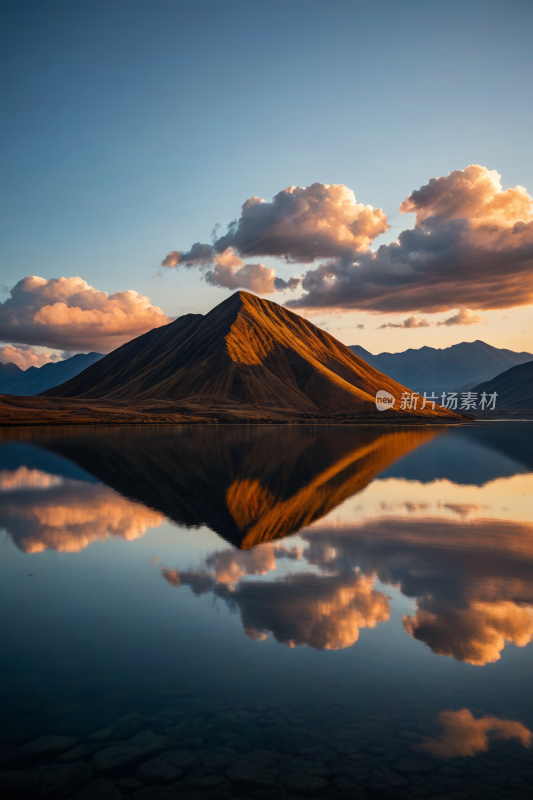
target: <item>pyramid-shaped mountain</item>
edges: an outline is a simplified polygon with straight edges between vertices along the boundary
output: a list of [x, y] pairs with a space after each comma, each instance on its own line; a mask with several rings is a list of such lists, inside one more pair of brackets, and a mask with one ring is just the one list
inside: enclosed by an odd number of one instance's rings
[[[168, 325], [153, 330], [127, 343], [62, 385], [42, 394], [46, 397], [70, 397], [119, 401], [194, 401], [204, 405], [224, 403], [307, 412], [376, 412], [375, 397], [377, 390], [384, 389], [396, 398], [395, 409], [384, 414], [396, 414], [405, 388], [369, 365], [331, 335], [280, 305], [240, 290], [205, 315], [184, 315]], [[414, 413], [430, 417], [454, 417], [453, 413], [436, 407], [434, 412], [429, 408]]]

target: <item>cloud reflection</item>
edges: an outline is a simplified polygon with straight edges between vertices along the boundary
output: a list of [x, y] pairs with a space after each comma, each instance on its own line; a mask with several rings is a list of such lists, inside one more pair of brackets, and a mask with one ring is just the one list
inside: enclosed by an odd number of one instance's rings
[[476, 719], [467, 708], [456, 712], [449, 710], [444, 711], [439, 714], [439, 718], [444, 727], [444, 731], [439, 739], [429, 740], [420, 746], [436, 757], [445, 758], [472, 756], [488, 750], [492, 740], [497, 739], [511, 740], [516, 739], [521, 742], [524, 747], [529, 748], [532, 740], [532, 732], [520, 722], [489, 716]]
[[117, 495], [113, 490], [100, 484], [83, 483], [21, 467], [12, 471], [5, 470], [1, 472], [0, 515], [0, 526], [6, 529], [19, 549], [26, 553], [34, 553], [49, 549], [61, 552], [78, 552], [97, 540], [104, 540], [111, 536], [132, 540], [143, 536], [149, 528], [158, 527], [164, 519], [161, 514]]
[[[197, 570], [180, 571], [163, 568], [162, 574], [171, 585], [188, 585], [196, 595], [212, 592], [218, 598], [226, 602], [230, 609], [239, 611], [245, 633], [250, 639], [263, 640], [270, 633], [279, 642], [289, 647], [308, 645], [319, 650], [337, 650], [351, 646], [358, 640], [360, 628], [373, 628], [390, 617], [390, 597], [374, 589], [374, 577], [363, 575], [356, 571], [330, 577], [306, 572], [293, 574], [274, 581], [240, 580], [245, 575], [263, 574], [276, 568], [276, 558], [299, 558], [298, 550], [286, 551], [267, 544], [250, 553], [241, 553], [230, 550], [220, 551], [208, 557], [203, 567]], [[255, 555], [254, 559], [245, 556]]]

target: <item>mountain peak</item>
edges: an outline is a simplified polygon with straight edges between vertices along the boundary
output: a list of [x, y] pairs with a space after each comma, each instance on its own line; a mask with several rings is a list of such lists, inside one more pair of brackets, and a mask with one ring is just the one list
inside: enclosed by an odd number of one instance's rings
[[[153, 330], [122, 346], [72, 380], [46, 393], [47, 396], [94, 398], [141, 402], [151, 401], [192, 402], [215, 409], [222, 403], [301, 412], [343, 412], [376, 414], [375, 397], [378, 390], [385, 390], [398, 399], [394, 412], [399, 410], [399, 398], [406, 389], [373, 368], [328, 333], [285, 307], [247, 292], [239, 291], [230, 296], [204, 316], [191, 314], [179, 318], [167, 326]], [[446, 411], [427, 408], [422, 413], [425, 417], [454, 416]]]

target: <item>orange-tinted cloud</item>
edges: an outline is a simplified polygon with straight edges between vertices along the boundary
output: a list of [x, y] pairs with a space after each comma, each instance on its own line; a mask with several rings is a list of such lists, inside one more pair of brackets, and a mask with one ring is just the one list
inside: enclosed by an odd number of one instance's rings
[[11, 291], [11, 297], [0, 305], [0, 339], [25, 344], [37, 344], [70, 351], [91, 351], [106, 352], [153, 328], [166, 324], [171, 321], [158, 306], [152, 306], [150, 299], [133, 291], [119, 292], [109, 295], [105, 292], [96, 290], [79, 277], [46, 280], [39, 277], [31, 276], [19, 281]]
[[14, 470], [4, 470], [0, 471], [0, 492], [4, 492], [25, 489], [37, 489], [35, 488], [47, 489], [51, 487], [60, 485], [65, 482], [61, 477], [34, 469], [30, 469], [25, 466], [21, 466]]
[[214, 256], [215, 267], [207, 272], [205, 276], [206, 282], [212, 285], [234, 290], [239, 289], [244, 289], [261, 294], [270, 294], [276, 291], [274, 284], [275, 270], [267, 268], [262, 264], [247, 264], [234, 253], [231, 248], [227, 248], [223, 253]]
[[195, 243], [189, 251], [171, 251], [162, 262], [162, 266], [172, 268], [182, 265], [187, 267], [217, 265], [205, 275], [208, 283], [232, 289], [243, 288], [265, 294], [296, 288], [300, 282], [298, 278], [275, 278], [275, 271], [260, 264], [245, 264], [241, 257], [276, 256], [291, 262], [310, 263], [323, 258], [353, 258], [355, 254], [366, 249], [377, 236], [388, 230], [387, 218], [383, 211], [357, 202], [353, 191], [342, 184], [334, 185], [316, 183], [304, 188], [292, 186], [280, 192], [269, 202], [257, 197], [251, 197], [242, 206], [240, 218], [231, 223], [226, 234], [216, 239], [212, 245]]
[[401, 322], [397, 323], [390, 322], [380, 325], [377, 329], [382, 329], [393, 328], [402, 329], [423, 328], [433, 326], [447, 326], [480, 324], [487, 321], [483, 316], [474, 314], [470, 309], [460, 309], [458, 313], [444, 320], [436, 322], [431, 322], [426, 319], [419, 316], [412, 315]]
[[439, 519], [432, 509], [419, 508], [420, 517], [394, 517], [394, 509], [383, 508], [383, 519], [330, 530], [311, 529], [300, 534], [310, 545], [303, 553], [303, 558], [323, 571], [332, 573], [341, 568], [359, 568], [366, 574], [374, 573], [384, 583], [396, 586], [407, 596], [416, 598], [417, 610], [414, 616], [403, 616], [404, 629], [412, 636], [427, 645], [436, 654], [479, 666], [497, 661], [507, 643], [522, 647], [533, 641], [533, 547], [530, 521], [521, 523], [475, 516], [477, 504], [447, 503], [442, 506], [458, 518]]
[[111, 489], [100, 484], [91, 484], [61, 479], [21, 467], [11, 473], [2, 471], [2, 485], [4, 490], [0, 497], [0, 525], [6, 529], [19, 549], [27, 553], [36, 553], [50, 548], [60, 552], [78, 552], [96, 540], [104, 540], [111, 536], [132, 540], [143, 536], [149, 528], [159, 526], [163, 520], [162, 515], [146, 507], [123, 498]]
[[5, 345], [0, 347], [0, 361], [4, 363], [14, 362], [20, 369], [25, 370], [33, 366], [40, 367], [48, 363], [53, 363], [61, 360], [59, 356], [47, 353], [36, 353], [32, 347], [22, 345], [22, 346]]
[[414, 328], [429, 327], [430, 325], [427, 319], [426, 319], [412, 315], [410, 317], [399, 323], [389, 323], [383, 324], [379, 326], [380, 329], [391, 328], [398, 328], [409, 329]]
[[359, 575], [351, 573], [333, 576], [322, 576], [304, 573], [290, 576], [282, 581], [266, 582], [243, 582], [229, 598], [234, 606], [239, 609], [246, 635], [258, 641], [270, 632], [277, 641], [289, 647], [307, 645], [319, 650], [337, 650], [352, 646], [358, 640], [360, 628], [374, 628], [380, 622], [388, 620], [390, 613], [390, 597], [373, 589], [374, 577]]
[[456, 712], [449, 710], [440, 713], [439, 718], [444, 727], [444, 731], [439, 739], [430, 740], [420, 746], [436, 757], [447, 758], [473, 756], [478, 753], [487, 751], [493, 739], [517, 739], [524, 747], [530, 748], [532, 737], [532, 732], [520, 722], [489, 716], [476, 719], [467, 708]]
[[476, 315], [470, 310], [465, 308], [458, 311], [458, 313], [448, 318], [437, 323], [438, 326], [446, 326], [465, 325], [480, 324], [486, 322], [486, 319], [480, 315]]
[[529, 605], [520, 605], [509, 600], [490, 602], [483, 602], [471, 600], [467, 608], [440, 607], [436, 614], [419, 607], [414, 617], [404, 615], [403, 620], [404, 627], [411, 636], [424, 642], [438, 655], [450, 657], [473, 665], [480, 666], [498, 661], [507, 641], [521, 647], [526, 646], [533, 638], [533, 608]]
[[247, 575], [264, 574], [277, 569], [276, 559], [301, 559], [301, 552], [296, 548], [287, 549], [266, 544], [249, 551], [239, 552], [231, 549], [220, 551], [208, 557], [202, 567], [196, 570], [180, 571], [163, 568], [162, 573], [166, 580], [174, 586], [188, 585], [197, 596], [210, 591], [240, 613], [245, 634], [252, 640], [263, 641], [269, 633], [279, 642], [289, 647], [307, 645], [320, 650], [347, 648], [356, 642], [361, 628], [372, 628], [390, 617], [390, 598], [374, 589], [374, 576], [365, 576], [354, 572], [323, 576], [302, 572], [279, 580], [264, 582], [241, 580]]
[[376, 252], [365, 251], [351, 259], [339, 258], [327, 261], [305, 274], [302, 283], [305, 293], [300, 299], [287, 303], [290, 307], [357, 309], [385, 313], [416, 311], [434, 313], [459, 308], [479, 310], [504, 309], [533, 303], [533, 221], [531, 197], [521, 185], [502, 192], [499, 174], [479, 165], [471, 165], [464, 170], [457, 170], [446, 176], [430, 180], [428, 184], [411, 194], [400, 206], [401, 213], [416, 213], [415, 227], [400, 234], [397, 242], [379, 247]]
[[474, 229], [513, 228], [518, 221], [531, 222], [533, 218], [530, 196], [524, 187], [518, 186], [502, 191], [501, 176], [495, 171], [479, 165], [470, 165], [464, 170], [456, 170], [443, 177], [433, 178], [422, 188], [414, 191], [399, 207], [401, 213], [416, 213], [416, 226], [421, 227], [428, 218], [437, 217], [442, 220], [469, 219]]

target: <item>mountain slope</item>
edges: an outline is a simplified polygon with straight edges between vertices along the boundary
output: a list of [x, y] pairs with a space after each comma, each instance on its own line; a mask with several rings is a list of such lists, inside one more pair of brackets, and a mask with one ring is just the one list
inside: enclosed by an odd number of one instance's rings
[[63, 361], [45, 364], [41, 367], [31, 367], [24, 371], [20, 371], [4, 379], [0, 379], [0, 392], [7, 395], [26, 396], [34, 396], [55, 387], [76, 376], [89, 366], [102, 359], [105, 355], [93, 352], [88, 354], [77, 354]]
[[15, 375], [23, 371], [17, 365], [11, 362], [4, 363], [0, 362], [0, 383], [14, 375]]
[[410, 349], [400, 353], [384, 353], [373, 355], [357, 345], [349, 348], [357, 355], [398, 382], [409, 386], [420, 392], [437, 390], [454, 390], [460, 388], [466, 391], [482, 381], [489, 380], [513, 366], [525, 363], [533, 360], [533, 354], [496, 348], [478, 340], [471, 343], [464, 342], [444, 349], [425, 347], [418, 349]]
[[506, 409], [533, 409], [533, 361], [510, 368], [490, 381], [481, 383], [474, 388], [474, 392], [491, 394], [495, 392], [499, 395], [496, 399], [496, 414], [499, 408]]
[[[236, 293], [205, 315], [186, 315], [167, 325], [154, 330], [122, 346], [72, 380], [43, 394], [47, 397], [107, 398], [115, 401], [178, 400], [193, 399], [214, 408], [221, 401], [261, 407], [314, 412], [319, 411], [375, 412], [375, 394], [381, 388], [397, 398], [396, 408], [383, 414], [395, 414], [405, 388], [371, 367], [323, 330], [278, 304], [241, 291]], [[437, 406], [433, 412], [429, 407], [420, 413], [427, 417], [454, 416]]]

